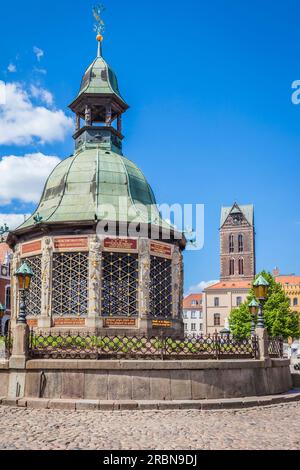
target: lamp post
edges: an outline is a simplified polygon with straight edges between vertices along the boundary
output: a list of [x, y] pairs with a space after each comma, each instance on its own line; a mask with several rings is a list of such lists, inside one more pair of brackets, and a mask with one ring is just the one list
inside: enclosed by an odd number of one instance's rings
[[263, 309], [264, 302], [265, 302], [267, 297], [269, 285], [268, 281], [261, 275], [260, 275], [254, 283], [253, 286], [255, 295], [259, 302], [258, 311], [258, 319], [257, 328], [261, 328], [264, 329], [265, 327]]
[[259, 304], [254, 298], [248, 306], [250, 313], [252, 317], [251, 330], [251, 334], [254, 335], [255, 335], [256, 316], [257, 316], [259, 308]]
[[27, 263], [23, 263], [14, 275], [17, 278], [20, 295], [20, 301], [19, 314], [17, 319], [17, 323], [27, 325], [26, 318], [26, 306], [25, 301], [26, 297], [26, 293], [29, 290], [32, 277], [33, 277], [33, 273], [30, 267]]

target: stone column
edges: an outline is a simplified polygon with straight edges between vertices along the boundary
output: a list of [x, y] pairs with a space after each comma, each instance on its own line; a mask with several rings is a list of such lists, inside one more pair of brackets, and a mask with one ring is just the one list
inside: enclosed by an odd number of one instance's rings
[[86, 326], [92, 329], [99, 328], [103, 328], [103, 321], [101, 317], [101, 259], [102, 257], [101, 242], [97, 240], [97, 236], [90, 237], [89, 258], [89, 297], [88, 316], [86, 320]]
[[172, 310], [173, 324], [177, 334], [183, 337], [184, 333], [184, 327], [182, 315], [183, 299], [183, 259], [182, 254], [179, 247], [175, 246], [173, 251], [172, 264]]
[[122, 117], [120, 114], [117, 119], [117, 129], [120, 134], [122, 134]]
[[269, 341], [268, 332], [266, 328], [256, 328], [256, 334], [258, 338], [259, 356], [259, 360], [264, 360], [269, 359]]
[[85, 125], [87, 126], [91, 126], [92, 122], [91, 114], [91, 110], [90, 106], [86, 105], [85, 112]]
[[106, 126], [111, 126], [112, 122], [112, 107], [110, 102], [106, 107]]
[[76, 114], [76, 126], [75, 124], [76, 132], [78, 132], [79, 131], [81, 127], [80, 116], [79, 114]]
[[150, 248], [148, 239], [140, 239], [139, 244], [139, 307], [140, 329], [147, 330], [148, 327], [150, 311]]
[[42, 276], [41, 283], [41, 315], [38, 319], [38, 326], [41, 328], [50, 328], [52, 321], [51, 295], [52, 287], [52, 270], [53, 248], [53, 240], [49, 237], [43, 238], [42, 247], [41, 272]]

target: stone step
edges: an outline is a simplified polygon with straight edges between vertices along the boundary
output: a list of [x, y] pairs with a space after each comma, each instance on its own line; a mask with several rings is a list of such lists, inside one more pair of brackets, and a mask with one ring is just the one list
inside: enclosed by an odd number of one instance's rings
[[259, 397], [250, 397], [226, 399], [183, 401], [145, 401], [141, 400], [137, 401], [114, 401], [57, 399], [21, 398], [23, 399], [4, 398], [0, 398], [0, 404], [4, 406], [11, 406], [27, 408], [60, 410], [79, 411], [98, 411], [129, 410], [141, 410], [145, 411], [150, 410], [184, 410], [193, 409], [202, 410], [235, 409], [245, 409], [251, 407], [269, 406], [276, 404], [281, 404], [300, 401], [300, 389], [298, 390], [292, 390], [288, 393], [280, 395], [265, 396]]

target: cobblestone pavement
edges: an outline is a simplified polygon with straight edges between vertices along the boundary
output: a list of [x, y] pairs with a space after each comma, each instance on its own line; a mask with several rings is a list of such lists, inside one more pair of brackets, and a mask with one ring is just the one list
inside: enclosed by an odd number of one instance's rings
[[39, 450], [62, 449], [133, 450], [144, 449], [148, 450], [235, 449], [300, 449], [300, 435], [299, 431], [300, 413], [300, 403], [279, 405], [262, 408], [253, 408], [242, 410], [214, 411], [151, 411], [73, 412], [53, 410], [42, 410], [13, 408], [0, 406], [0, 449], [28, 449]]

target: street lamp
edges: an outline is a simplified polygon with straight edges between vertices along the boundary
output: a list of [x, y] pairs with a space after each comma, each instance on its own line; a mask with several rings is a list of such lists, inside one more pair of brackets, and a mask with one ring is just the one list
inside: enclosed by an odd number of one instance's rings
[[256, 317], [258, 313], [259, 308], [259, 304], [254, 298], [248, 306], [250, 313], [252, 317], [251, 332], [252, 335], [256, 334], [255, 333], [255, 323]]
[[263, 328], [265, 327], [264, 320], [263, 309], [263, 305], [266, 300], [268, 292], [269, 284], [267, 280], [266, 280], [261, 274], [254, 283], [253, 286], [255, 295], [259, 302], [258, 315], [258, 320], [257, 327], [259, 328]]
[[26, 325], [26, 307], [25, 302], [26, 292], [29, 290], [32, 277], [33, 277], [33, 273], [29, 265], [25, 261], [16, 272], [14, 275], [17, 278], [20, 295], [20, 305], [18, 318], [17, 323]]

